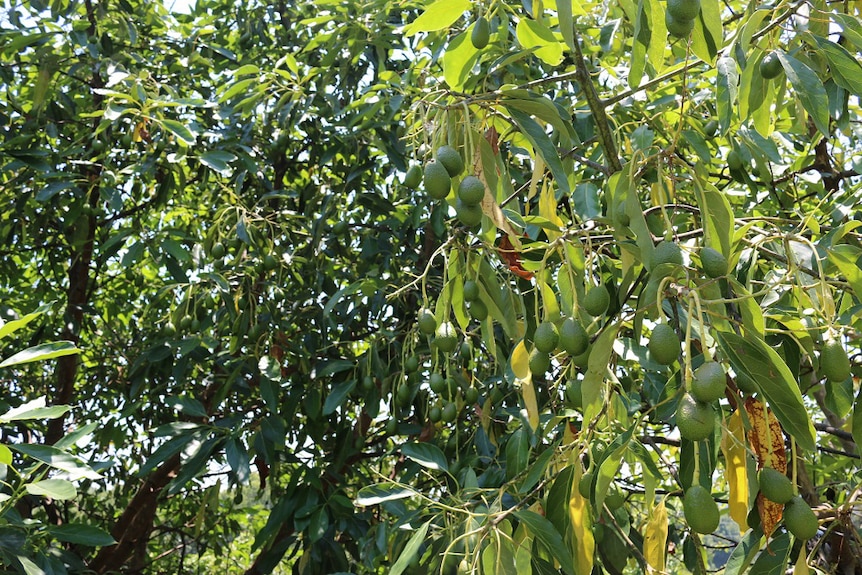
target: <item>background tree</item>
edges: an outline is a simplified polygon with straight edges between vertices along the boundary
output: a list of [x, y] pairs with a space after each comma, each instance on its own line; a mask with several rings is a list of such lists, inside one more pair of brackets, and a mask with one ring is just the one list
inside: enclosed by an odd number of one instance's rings
[[[684, 0], [605, 3], [336, 2], [253, 4], [210, 0], [181, 16], [147, 1], [10, 4], [2, 21], [3, 219], [2, 297], [8, 318], [55, 301], [9, 348], [63, 339], [83, 352], [58, 358], [54, 368], [17, 366], [1, 398], [9, 408], [43, 395], [75, 409], [42, 425], [38, 419], [4, 427], [4, 444], [72, 447], [100, 476], [81, 477], [52, 459], [53, 478], [78, 481], [78, 497], [70, 501], [34, 494], [1, 517], [0, 553], [9, 572], [148, 572], [447, 573], [618, 573], [634, 571], [761, 573], [784, 569], [854, 572], [858, 567], [857, 372], [860, 280], [857, 171], [862, 27], [854, 4], [783, 2], [768, 6]], [[6, 473], [9, 494], [35, 478]]]

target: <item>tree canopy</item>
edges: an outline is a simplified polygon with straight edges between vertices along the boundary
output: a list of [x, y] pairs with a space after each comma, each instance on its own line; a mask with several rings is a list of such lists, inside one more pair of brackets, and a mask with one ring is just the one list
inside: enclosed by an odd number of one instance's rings
[[853, 573], [861, 571], [860, 496], [862, 261], [859, 211], [862, 167], [862, 12], [857, 2], [700, 0], [581, 1], [343, 0], [268, 3], [197, 0], [186, 15], [143, 0], [6, 1], [0, 21], [0, 315], [0, 378], [0, 573], [92, 573], [503, 574], [676, 573]]

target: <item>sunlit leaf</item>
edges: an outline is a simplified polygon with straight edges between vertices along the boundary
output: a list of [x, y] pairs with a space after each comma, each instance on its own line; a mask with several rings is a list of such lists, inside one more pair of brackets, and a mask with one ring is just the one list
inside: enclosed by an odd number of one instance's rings
[[80, 351], [72, 341], [58, 341], [54, 342], [41, 344], [23, 350], [0, 362], [0, 368], [38, 361], [42, 361], [58, 357], [76, 354]]

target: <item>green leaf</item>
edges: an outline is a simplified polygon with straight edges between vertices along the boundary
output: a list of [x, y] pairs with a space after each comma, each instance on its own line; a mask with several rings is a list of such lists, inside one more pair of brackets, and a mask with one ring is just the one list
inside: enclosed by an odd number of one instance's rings
[[537, 57], [550, 66], [558, 66], [562, 61], [564, 44], [558, 40], [550, 29], [540, 22], [527, 18], [521, 18], [516, 27], [516, 35], [519, 42], [524, 49], [530, 50], [532, 49]]
[[80, 350], [70, 341], [57, 341], [33, 346], [17, 353], [1, 362], [0, 367], [7, 367], [37, 361], [41, 361], [74, 354], [79, 353]]
[[437, 470], [448, 471], [448, 465], [444, 453], [437, 446], [427, 443], [420, 443], [412, 442], [401, 445], [401, 451], [404, 456], [429, 469]]
[[828, 61], [833, 78], [838, 85], [841, 86], [851, 93], [858, 96], [862, 95], [862, 65], [842, 46], [827, 39], [816, 36], [812, 37]]
[[851, 430], [854, 441], [857, 446], [862, 446], [862, 387], [856, 396], [853, 409], [852, 424]]
[[69, 500], [77, 497], [77, 491], [74, 484], [68, 480], [60, 479], [48, 479], [26, 484], [25, 487], [26, 491], [32, 495], [49, 497], [58, 500]]
[[66, 413], [71, 410], [70, 406], [59, 405], [46, 407], [46, 398], [43, 396], [34, 400], [27, 402], [0, 415], [0, 422], [6, 422], [23, 420], [44, 419], [54, 419]]
[[790, 534], [785, 531], [770, 539], [769, 544], [769, 552], [761, 553], [749, 571], [747, 575], [783, 575], [787, 566], [791, 550], [790, 539]]
[[518, 575], [514, 554], [513, 544], [510, 539], [500, 537], [498, 533], [496, 536], [491, 538], [491, 543], [486, 547], [482, 553], [482, 573], [490, 575]]
[[17, 556], [17, 558], [23, 568], [26, 575], [47, 575], [45, 571], [43, 570], [31, 560], [29, 558], [22, 556]]
[[546, 447], [531, 466], [524, 479], [518, 487], [519, 493], [526, 493], [536, 485], [542, 478], [547, 470], [550, 461], [555, 452], [553, 447]]
[[410, 488], [405, 486], [393, 483], [388, 484], [384, 483], [375, 485], [367, 486], [360, 489], [354, 501], [355, 506], [367, 506], [376, 505], [387, 501], [391, 501], [411, 497], [418, 493]]
[[763, 536], [763, 532], [759, 529], [750, 530], [744, 535], [729, 557], [724, 571], [725, 575], [741, 575], [745, 573], [761, 546], [761, 540]]
[[324, 404], [322, 414], [324, 416], [328, 416], [335, 412], [338, 407], [342, 405], [350, 393], [356, 386], [356, 379], [352, 379], [341, 383], [333, 388], [326, 398]]
[[403, 32], [405, 36], [410, 36], [420, 32], [428, 32], [440, 30], [447, 28], [460, 18], [463, 13], [470, 9], [470, 0], [438, 0], [426, 8], [425, 12], [409, 25], [404, 28]]
[[195, 141], [195, 135], [189, 130], [187, 126], [180, 122], [165, 118], [160, 121], [164, 127], [182, 142], [187, 145], [192, 145]]
[[527, 468], [530, 452], [529, 437], [527, 432], [524, 428], [520, 428], [511, 434], [506, 444], [506, 475], [508, 479], [512, 479]]
[[442, 59], [444, 78], [449, 87], [454, 90], [462, 90], [465, 86], [466, 81], [472, 77], [472, 70], [481, 52], [475, 48], [469, 39], [472, 27], [450, 40]]
[[[4, 444], [0, 444], [0, 464], [7, 465], [11, 465], [13, 460], [13, 456], [11, 450]], [[859, 419], [862, 421], [862, 418]]]
[[721, 16], [722, 7], [719, 0], [701, 0], [701, 11], [696, 20], [695, 26], [691, 36], [691, 50], [699, 58], [705, 62], [711, 62], [716, 56], [719, 50], [723, 45], [723, 30]]
[[506, 106], [507, 109], [524, 134], [534, 147], [536, 153], [540, 155], [550, 169], [557, 186], [564, 195], [571, 195], [571, 190], [566, 172], [560, 159], [558, 151], [542, 127], [528, 115], [516, 108]]
[[18, 319], [3, 323], [0, 320], [0, 339], [24, 327], [33, 320], [51, 309], [53, 304], [46, 304], [41, 306], [36, 310]]
[[107, 546], [116, 543], [115, 539], [106, 531], [100, 528], [78, 523], [69, 523], [57, 526], [49, 526], [48, 528], [51, 535], [58, 540], [74, 544], [95, 547]]
[[531, 511], [525, 509], [514, 512], [514, 514], [547, 549], [552, 557], [558, 560], [564, 573], [574, 575], [574, 565], [572, 561], [572, 556], [564, 543], [561, 535], [555, 528], [553, 524], [544, 517]]
[[815, 433], [812, 423], [803, 403], [800, 390], [789, 369], [779, 355], [761, 339], [754, 337], [746, 339], [733, 333], [717, 332], [717, 338], [722, 349], [737, 373], [743, 373], [753, 378], [757, 383], [784, 429], [788, 433], [805, 449], [811, 451], [815, 450]]
[[209, 151], [199, 155], [199, 161], [203, 164], [217, 172], [227, 175], [232, 170], [228, 164], [236, 159], [236, 156], [230, 153], [222, 151]]
[[418, 552], [425, 538], [430, 522], [430, 520], [421, 526], [413, 535], [405, 546], [398, 558], [389, 571], [389, 575], [400, 575], [409, 565]]
[[649, 0], [638, 0], [637, 13], [635, 20], [635, 24], [634, 39], [632, 47], [631, 64], [628, 76], [628, 82], [630, 87], [634, 89], [640, 84], [646, 68], [647, 55], [647, 51], [652, 41], [652, 35], [650, 25], [650, 19], [647, 10], [649, 6]]
[[716, 66], [718, 77], [716, 88], [716, 95], [718, 118], [721, 133], [726, 132], [729, 128], [738, 92], [739, 75], [736, 64], [736, 60], [730, 57], [725, 56], [718, 59]]
[[68, 472], [73, 480], [79, 478], [98, 479], [103, 476], [96, 472], [82, 460], [64, 451], [58, 449], [52, 446], [31, 444], [17, 444], [8, 446], [13, 450], [30, 457], [57, 469]]
[[824, 85], [816, 73], [803, 63], [781, 51], [777, 51], [776, 53], [795, 92], [801, 104], [811, 117], [819, 131], [828, 138], [830, 134], [829, 129], [829, 106], [828, 97]]

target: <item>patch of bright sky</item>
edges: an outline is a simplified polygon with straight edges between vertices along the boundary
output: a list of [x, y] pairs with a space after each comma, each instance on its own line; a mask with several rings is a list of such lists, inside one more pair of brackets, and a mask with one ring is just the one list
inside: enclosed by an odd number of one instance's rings
[[196, 0], [163, 0], [163, 3], [167, 9], [169, 9], [171, 12], [189, 14], [194, 6]]

